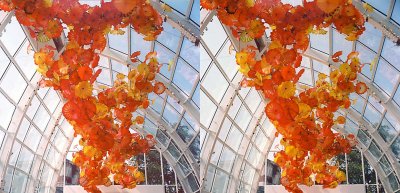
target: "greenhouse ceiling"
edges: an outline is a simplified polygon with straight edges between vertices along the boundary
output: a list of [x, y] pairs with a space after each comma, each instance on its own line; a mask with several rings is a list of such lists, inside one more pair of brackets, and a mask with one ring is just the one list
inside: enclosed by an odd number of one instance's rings
[[[108, 0], [28, 1], [0, 0], [0, 102], [3, 106], [0, 111], [0, 192], [60, 192], [66, 184], [67, 163], [74, 163], [80, 170], [80, 185], [90, 192], [95, 192], [98, 185], [123, 185], [129, 189], [137, 185], [149, 186], [160, 185], [165, 192], [204, 192], [223, 193], [268, 191], [264, 180], [269, 162], [278, 163], [277, 152], [289, 152], [280, 126], [281, 122], [266, 112], [266, 106], [276, 99], [265, 93], [265, 87], [258, 88], [247, 81], [251, 78], [239, 63], [244, 52], [254, 52], [251, 58], [258, 61], [268, 56], [270, 51], [279, 47], [290, 49], [277, 42], [273, 31], [280, 26], [267, 25], [269, 21], [262, 20], [265, 30], [257, 37], [246, 30], [256, 30], [259, 26], [236, 28], [252, 18], [241, 18], [240, 22], [233, 22], [222, 16], [224, 11], [234, 16], [243, 6], [258, 13], [252, 4], [267, 6], [279, 2], [293, 6], [288, 13], [294, 14], [296, 6], [300, 7], [313, 1], [294, 0], [270, 1], [264, 0], [250, 1], [240, 0], [231, 2], [207, 0]], [[333, 113], [332, 136], [349, 136], [343, 144], [350, 143], [352, 134], [357, 142], [352, 151], [360, 152], [363, 171], [367, 163], [377, 175], [375, 191], [400, 193], [400, 34], [400, 0], [351, 0], [361, 16], [365, 30], [353, 41], [349, 41], [341, 28], [331, 24], [307, 34], [309, 42], [304, 50], [298, 53], [302, 57], [293, 73], [302, 73], [294, 83], [294, 91], [287, 101], [314, 87], [320, 87], [323, 74], [329, 75], [343, 67], [348, 55], [357, 52], [361, 69], [354, 83], [364, 82], [368, 90], [359, 94], [354, 89], [349, 96], [349, 108], [340, 108]], [[350, 161], [350, 152], [346, 152], [345, 183], [351, 184], [347, 166]], [[155, 171], [161, 172], [158, 184], [153, 184], [148, 176]], [[345, 6], [350, 6], [343, 0], [314, 0], [327, 3], [325, 8], [330, 9], [333, 2], [341, 2]], [[86, 10], [78, 23], [71, 17], [78, 17], [80, 9]], [[325, 121], [315, 113], [314, 125]], [[160, 169], [149, 170], [155, 158]], [[367, 177], [363, 175], [361, 183], [369, 189]], [[166, 177], [172, 169], [173, 184]], [[344, 124], [338, 123], [338, 117], [345, 117]], [[209, 2], [220, 5], [209, 9]], [[45, 15], [39, 8], [51, 10]], [[344, 153], [347, 146], [343, 145], [339, 153]], [[15, 6], [7, 10], [10, 1]], [[61, 20], [52, 27], [49, 23]], [[325, 184], [314, 180], [312, 184]], [[88, 67], [90, 76], [85, 76]], [[37, 53], [43, 53], [43, 60]], [[230, 6], [237, 6], [233, 11]], [[96, 29], [101, 35], [95, 34]], [[285, 53], [282, 58], [290, 55]]]

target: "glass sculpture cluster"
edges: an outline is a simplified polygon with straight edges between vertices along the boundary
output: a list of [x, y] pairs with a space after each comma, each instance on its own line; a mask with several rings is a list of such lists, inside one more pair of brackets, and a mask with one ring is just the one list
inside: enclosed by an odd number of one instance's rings
[[111, 185], [110, 175], [114, 181], [126, 188], [133, 188], [138, 183], [144, 181], [144, 177], [137, 167], [128, 164], [127, 160], [140, 153], [148, 152], [155, 142], [151, 135], [142, 138], [139, 134], [130, 132], [130, 128], [135, 124], [143, 124], [144, 120], [142, 116], [133, 117], [132, 113], [139, 109], [146, 109], [150, 104], [148, 93], [162, 94], [165, 89], [163, 84], [154, 80], [160, 69], [160, 65], [157, 60], [154, 52], [147, 54], [146, 59], [141, 62], [136, 58], [140, 53], [136, 52], [131, 55], [131, 62], [138, 65], [129, 72], [128, 76], [119, 73], [113, 87], [101, 87], [93, 84], [102, 70], [95, 70], [99, 62], [99, 54], [106, 46], [106, 37], [107, 33], [118, 34], [123, 33], [122, 28], [131, 25], [139, 33], [144, 35], [146, 40], [153, 40], [161, 33], [163, 20], [157, 11], [145, 0], [114, 0], [110, 2], [101, 2], [101, 6], [90, 7], [75, 0], [0, 0], [0, 9], [6, 11], [14, 11], [16, 17], [21, 24], [27, 27], [31, 36], [40, 42], [46, 42], [52, 39], [60, 37], [63, 31], [63, 26], [69, 29], [68, 41], [60, 55], [56, 53], [55, 47], [46, 46], [34, 54], [34, 59], [38, 71], [44, 76], [40, 86], [47, 86], [59, 91], [66, 100], [62, 113], [74, 128], [76, 135], [83, 136], [79, 144], [84, 148], [74, 155], [74, 163], [81, 168], [80, 183], [88, 192], [96, 193], [101, 191], [95, 186], [100, 185]]
[[263, 92], [265, 97], [270, 100], [265, 108], [265, 113], [275, 126], [279, 134], [283, 136], [281, 144], [285, 148], [275, 155], [275, 161], [282, 169], [282, 176], [281, 183], [290, 192], [302, 192], [297, 184], [304, 184], [310, 186], [315, 183], [322, 184], [326, 187], [333, 188], [346, 179], [344, 172], [340, 171], [337, 166], [329, 164], [328, 160], [341, 153], [348, 153], [355, 144], [354, 135], [345, 136], [332, 132], [332, 125], [337, 124], [344, 124], [346, 119], [342, 116], [335, 117], [334, 113], [341, 108], [349, 108], [351, 104], [350, 93], [355, 92], [361, 94], [367, 91], [367, 84], [357, 81], [357, 75], [363, 66], [360, 62], [357, 51], [349, 54], [346, 61], [340, 61], [341, 52], [335, 53], [332, 58], [333, 62], [338, 63], [339, 68], [334, 70], [328, 75], [320, 74], [315, 87], [299, 89], [295, 86], [304, 71], [299, 69], [302, 59], [302, 54], [308, 47], [310, 33], [319, 34], [327, 33], [322, 29], [333, 24], [339, 32], [347, 35], [347, 40], [355, 40], [365, 30], [364, 25], [365, 20], [360, 12], [348, 0], [326, 0], [304, 1], [302, 6], [293, 6], [289, 4], [284, 4], [278, 0], [238, 0], [234, 1], [224, 0], [202, 0], [201, 4], [204, 8], [216, 11], [221, 22], [231, 28], [233, 35], [243, 42], [248, 42], [263, 36], [267, 27], [272, 31], [270, 37], [271, 41], [266, 52], [260, 58], [256, 58], [257, 47], [248, 46], [236, 53], [236, 61], [240, 71], [245, 77], [241, 85], [252, 87]]

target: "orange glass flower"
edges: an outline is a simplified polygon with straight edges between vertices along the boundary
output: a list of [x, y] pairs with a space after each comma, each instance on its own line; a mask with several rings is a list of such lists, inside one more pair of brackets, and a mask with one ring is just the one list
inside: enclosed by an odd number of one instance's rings
[[88, 81], [81, 81], [83, 82], [79, 82], [79, 84], [75, 86], [75, 95], [80, 98], [85, 99], [90, 96], [92, 95], [93, 87]]

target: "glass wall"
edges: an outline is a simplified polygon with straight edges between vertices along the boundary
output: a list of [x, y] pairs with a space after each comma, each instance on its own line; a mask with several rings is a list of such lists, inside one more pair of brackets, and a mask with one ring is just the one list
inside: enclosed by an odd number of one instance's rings
[[[353, 149], [351, 153], [347, 154], [343, 154], [336, 157], [331, 160], [332, 164], [338, 165], [340, 169], [346, 173], [346, 181], [343, 182], [342, 185], [361, 184], [365, 184], [366, 193], [385, 193], [384, 188], [376, 172], [368, 161], [358, 149]], [[281, 173], [279, 167], [273, 161], [273, 154], [276, 152], [271, 151], [268, 155], [265, 165], [265, 185], [280, 185], [280, 181], [279, 177]], [[267, 188], [264, 192], [268, 192]]]
[[36, 188], [39, 192], [54, 191], [52, 185], [54, 181], [53, 177], [60, 169], [61, 165], [60, 161], [69, 145], [72, 140], [73, 130], [69, 125], [61, 116], [62, 100], [59, 94], [52, 89], [39, 88], [38, 83], [40, 76], [36, 71], [35, 65], [33, 61], [33, 55], [37, 45], [27, 37], [25, 29], [22, 28], [12, 13], [7, 14], [3, 13], [1, 19], [2, 21], [0, 27], [2, 34], [0, 38], [0, 102], [2, 105], [0, 112], [0, 174], [2, 181], [2, 189], [6, 192], [32, 192]]

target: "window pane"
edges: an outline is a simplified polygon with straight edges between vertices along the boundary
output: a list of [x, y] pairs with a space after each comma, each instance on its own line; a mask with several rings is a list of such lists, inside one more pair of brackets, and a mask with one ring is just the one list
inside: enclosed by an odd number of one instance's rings
[[391, 18], [396, 22], [399, 24], [400, 24], [400, 12], [398, 11], [394, 11], [396, 10], [400, 10], [400, 1], [396, 0], [393, 10]]
[[379, 11], [385, 15], [386, 15], [389, 7], [389, 2], [391, 1], [387, 0], [363, 0]]
[[179, 158], [180, 154], [180, 152], [176, 146], [173, 142], [171, 142], [167, 149], [168, 151], [175, 160], [177, 160]]
[[26, 40], [23, 45], [21, 49], [17, 54], [15, 58], [19, 67], [20, 67], [27, 78], [30, 79], [32, 78], [36, 71], [36, 66], [34, 63], [33, 56], [34, 52], [30, 43], [28, 40]]
[[400, 76], [400, 73], [392, 67], [391, 67], [389, 63], [387, 63], [384, 59], [380, 59], [378, 65], [376, 73], [374, 80], [374, 82], [388, 94], [391, 94], [393, 91], [394, 87], [398, 80]]
[[382, 154], [381, 151], [374, 141], [373, 141], [370, 146], [368, 150], [369, 150], [372, 155], [376, 158], [379, 158], [381, 155]]
[[189, 147], [190, 151], [191, 151], [195, 158], [195, 159], [200, 160], [200, 152], [201, 154], [200, 145], [200, 135], [197, 135], [195, 139], [194, 139], [192, 143]]
[[[213, 64], [212, 65], [206, 76], [202, 82], [202, 85], [218, 103], [221, 101], [229, 85], [225, 78], [223, 76], [219, 69]], [[214, 84], [217, 83], [219, 84]]]
[[162, 159], [163, 163], [163, 167], [164, 181], [166, 185], [175, 185], [175, 174], [173, 169], [169, 164], [165, 158]]
[[147, 180], [147, 184], [151, 185], [155, 185], [157, 184], [161, 185], [162, 184], [161, 167], [160, 153], [156, 150], [151, 150], [150, 152], [146, 154]]
[[196, 130], [195, 132], [191, 126], [189, 126], [189, 125], [185, 119], [182, 119], [181, 123], [180, 124], [177, 129], [177, 133], [185, 143], [189, 143], [194, 136], [196, 135]]
[[200, 7], [200, 0], [194, 0], [192, 7], [190, 18], [198, 25], [200, 25], [200, 11], [199, 13]]
[[347, 155], [348, 167], [347, 165], [348, 175], [348, 180], [350, 184], [363, 184], [363, 179], [359, 177], [362, 176], [363, 171], [362, 169], [362, 165], [361, 154], [359, 151], [355, 150], [353, 150]]
[[31, 126], [29, 130], [27, 136], [29, 137], [26, 137], [24, 143], [33, 150], [36, 151], [38, 146], [41, 139], [41, 135], [37, 129], [32, 125]]
[[384, 58], [391, 64], [399, 70], [400, 70], [400, 46], [398, 46], [393, 42], [389, 39], [386, 38], [384, 44], [382, 51], [382, 57]]
[[167, 104], [165, 107], [163, 115], [163, 118], [165, 118], [167, 122], [171, 125], [171, 127], [175, 128], [177, 125], [179, 121], [180, 116], [178, 112], [174, 109], [172, 109], [174, 108], [170, 106], [172, 105]]
[[28, 176], [25, 174], [16, 170], [14, 174], [13, 179], [11, 190], [10, 192], [15, 193], [25, 193], [26, 183], [27, 185]]
[[216, 54], [227, 37], [225, 32], [220, 22], [216, 16], [214, 16], [210, 23], [207, 26], [207, 30], [205, 30], [203, 35], [202, 37], [205, 42], [207, 46], [214, 55]]
[[223, 151], [222, 151], [220, 159], [218, 163], [218, 166], [224, 170], [228, 172], [230, 172], [234, 162], [235, 158], [235, 153], [228, 148], [226, 147], [224, 147]]
[[377, 52], [379, 48], [381, 40], [382, 34], [382, 32], [367, 22], [365, 24], [366, 31], [359, 37], [359, 41], [361, 42], [371, 49]]
[[218, 55], [217, 58], [218, 62], [223, 69], [224, 71], [230, 79], [231, 80], [232, 80], [238, 70], [238, 65], [237, 67], [235, 56], [236, 52], [233, 50], [231, 50], [232, 43], [228, 40], [223, 47], [221, 51]]
[[176, 52], [178, 45], [180, 41], [179, 40], [181, 35], [179, 31], [171, 26], [168, 22], [164, 22], [163, 25], [163, 32], [158, 36], [157, 41], [161, 43], [174, 52]]
[[164, 2], [171, 6], [171, 7], [175, 9], [184, 15], [186, 15], [186, 10], [187, 12], [188, 6], [190, 1], [188, 0], [161, 0]]
[[229, 176], [223, 172], [222, 172], [217, 169], [215, 175], [214, 183], [212, 188], [212, 192], [219, 193], [223, 193], [227, 192], [227, 189], [229, 180]]
[[160, 71], [160, 73], [168, 79], [170, 79], [171, 75], [171, 73], [169, 69], [168, 68], [169, 62], [174, 60], [175, 55], [172, 51], [166, 48], [160, 44], [159, 43], [155, 43], [154, 51], [157, 52], [157, 57], [160, 64], [162, 64]]
[[1, 48], [0, 49], [0, 77], [2, 76], [10, 62], [9, 58], [7, 56]]
[[0, 86], [15, 103], [18, 103], [27, 86], [26, 82], [18, 71], [14, 66], [15, 65], [10, 65], [10, 66], [5, 75], [0, 85]]
[[22, 43], [26, 36], [21, 27], [15, 16], [14, 15], [11, 19], [11, 23], [6, 25], [5, 29], [0, 39], [3, 43], [11, 55], [14, 55], [15, 53]]
[[38, 110], [33, 120], [33, 121], [38, 127], [41, 131], [45, 131], [45, 130], [50, 119], [50, 116], [46, 110], [43, 106], [44, 105], [41, 105]]
[[198, 46], [194, 46], [196, 45], [188, 40], [189, 39], [184, 38], [182, 45], [180, 56], [193, 67], [198, 71], [200, 71], [200, 60], [199, 62], [200, 54], [200, 50]]
[[340, 56], [341, 60], [345, 61], [347, 57], [348, 54], [352, 51], [353, 43], [352, 41], [349, 41], [345, 39], [346, 37], [338, 32], [335, 28], [333, 31], [333, 43], [332, 41], [333, 47], [333, 53], [335, 53], [339, 51], [341, 51], [344, 53]]
[[27, 173], [31, 172], [30, 171], [34, 156], [34, 154], [29, 150], [23, 147], [17, 161], [16, 167], [19, 168]]
[[15, 109], [15, 106], [8, 101], [1, 93], [0, 95], [0, 103], [2, 106], [1, 110], [0, 111], [0, 126], [4, 128], [5, 129], [7, 129], [9, 124], [11, 121], [12, 116]]
[[398, 137], [393, 143], [391, 146], [391, 148], [393, 152], [399, 160], [400, 158], [400, 137]]
[[360, 62], [366, 65], [362, 68], [362, 72], [361, 73], [369, 79], [371, 79], [372, 75], [371, 69], [370, 66], [370, 62], [371, 64], [376, 56], [376, 53], [367, 47], [362, 44], [357, 42], [356, 47], [356, 51], [360, 52], [359, 53]]
[[323, 35], [319, 34], [311, 34], [310, 37], [310, 43], [311, 47], [318, 50], [319, 51], [321, 51], [327, 54], [329, 54], [329, 41], [326, 40], [329, 40], [329, 29], [325, 28], [324, 30], [328, 31], [327, 32], [327, 33]]
[[108, 35], [109, 43], [110, 48], [114, 49], [125, 54], [128, 54], [128, 33], [126, 28], [122, 28], [121, 31], [122, 29], [125, 33], [122, 35], [116, 35], [110, 34]]
[[173, 81], [185, 94], [189, 96], [195, 85], [195, 81], [197, 80], [198, 76], [198, 71], [197, 73], [194, 69], [181, 59], [179, 59], [176, 67], [174, 76]]
[[139, 57], [138, 56], [139, 60], [144, 61], [146, 54], [151, 51], [151, 45], [152, 43], [153, 42], [144, 40], [142, 35], [138, 34], [136, 31], [131, 28], [130, 27], [131, 37], [131, 55], [133, 52], [140, 51], [141, 53]]
[[243, 134], [235, 127], [237, 126], [232, 125], [230, 132], [226, 141], [226, 142], [230, 147], [236, 151], [237, 151], [240, 146], [243, 136]]
[[200, 110], [200, 123], [204, 125], [204, 126], [208, 128], [210, 125], [216, 110], [217, 110], [217, 106], [202, 92], [200, 92], [201, 105]]

